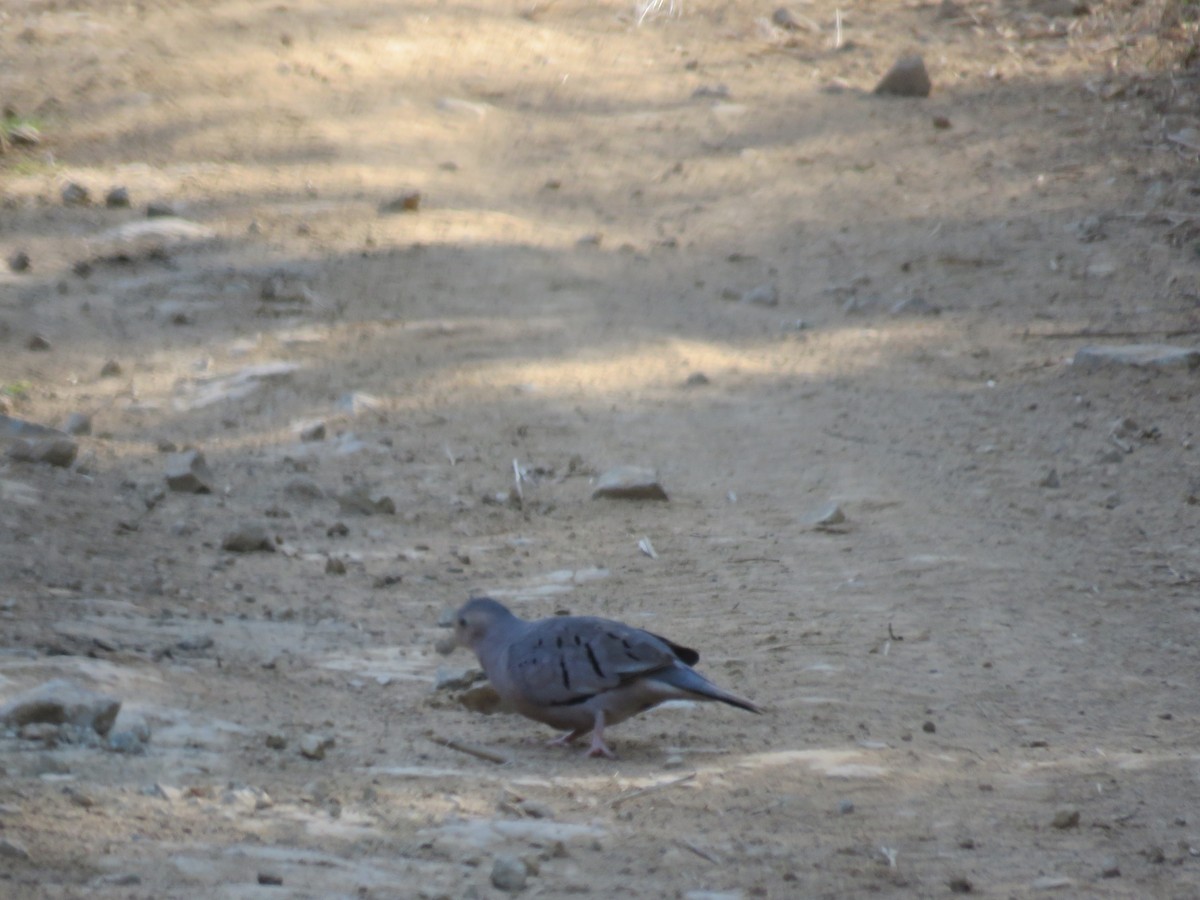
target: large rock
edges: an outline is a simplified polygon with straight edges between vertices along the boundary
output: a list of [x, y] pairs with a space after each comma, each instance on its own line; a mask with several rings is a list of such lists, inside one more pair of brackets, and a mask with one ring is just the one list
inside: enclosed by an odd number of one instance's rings
[[9, 457], [18, 461], [40, 463], [61, 467], [69, 467], [75, 460], [78, 453], [78, 444], [72, 438], [64, 436], [51, 438], [19, 439], [12, 443], [8, 451]]
[[1089, 346], [1078, 349], [1074, 358], [1074, 367], [1080, 371], [1089, 371], [1112, 366], [1129, 366], [1143, 368], [1196, 370], [1200, 365], [1200, 348], [1188, 348], [1159, 344], [1131, 344], [1119, 346]]
[[667, 494], [659, 481], [658, 474], [653, 468], [638, 466], [620, 466], [604, 473], [598, 480], [592, 494], [592, 498], [668, 500]]
[[19, 727], [32, 723], [70, 724], [94, 729], [100, 735], [108, 734], [120, 710], [121, 701], [78, 685], [65, 679], [55, 679], [16, 696], [0, 708], [0, 722], [13, 727]]
[[275, 552], [275, 544], [269, 532], [265, 526], [258, 523], [249, 522], [241, 524], [226, 535], [222, 542], [222, 550], [241, 553], [261, 551], [266, 552]]
[[883, 95], [914, 97], [928, 97], [931, 91], [931, 81], [921, 56], [917, 55], [899, 59], [880, 81], [874, 90], [875, 95]]
[[188, 450], [183, 452], [171, 454], [167, 459], [165, 477], [169, 488], [174, 491], [189, 493], [210, 493], [212, 489], [213, 476], [208, 468], [203, 453], [197, 450]]

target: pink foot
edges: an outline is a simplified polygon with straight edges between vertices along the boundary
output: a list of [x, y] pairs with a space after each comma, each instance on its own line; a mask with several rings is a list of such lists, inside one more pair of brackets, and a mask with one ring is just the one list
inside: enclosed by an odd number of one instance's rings
[[601, 734], [597, 732], [593, 732], [593, 736], [591, 744], [585, 755], [587, 757], [602, 757], [616, 760], [617, 756], [604, 742]]
[[567, 732], [552, 740], [545, 744], [549, 747], [565, 747], [571, 744], [585, 732], [576, 730]]

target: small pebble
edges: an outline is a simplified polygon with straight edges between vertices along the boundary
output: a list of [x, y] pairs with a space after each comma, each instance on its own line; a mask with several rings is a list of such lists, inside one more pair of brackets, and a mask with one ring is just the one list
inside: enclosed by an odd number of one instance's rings
[[302, 738], [299, 747], [300, 754], [305, 758], [319, 762], [325, 758], [327, 750], [335, 746], [335, 739], [327, 736], [309, 734]]
[[275, 544], [265, 526], [257, 523], [243, 523], [227, 534], [222, 541], [222, 549], [232, 552], [243, 553], [260, 551], [272, 553], [275, 549]]
[[1052, 827], [1057, 829], [1064, 830], [1078, 827], [1080, 823], [1080, 811], [1073, 809], [1065, 809], [1057, 812], [1054, 817], [1051, 823]]
[[105, 204], [107, 208], [129, 208], [131, 204], [128, 189], [122, 186], [117, 186], [110, 189], [105, 196]]
[[104, 363], [98, 375], [102, 378], [107, 378], [116, 377], [122, 374], [122, 367], [118, 361], [110, 359]]
[[931, 91], [931, 82], [922, 58], [918, 56], [910, 56], [897, 61], [874, 89], [874, 94], [909, 97], [928, 97]]
[[410, 213], [419, 211], [421, 200], [421, 194], [416, 191], [409, 191], [380, 203], [379, 212], [384, 213]]
[[1115, 858], [1109, 857], [1103, 860], [1101, 864], [1101, 877], [1107, 879], [1121, 877], [1121, 871]]
[[838, 810], [839, 814], [844, 815], [852, 814], [855, 810], [855, 806], [853, 802], [849, 800], [841, 800], [838, 805]]
[[43, 352], [49, 351], [53, 346], [48, 338], [38, 332], [30, 336], [26, 343], [26, 348], [32, 351]]
[[922, 730], [926, 733], [930, 733], [931, 734], [936, 732], [936, 726], [934, 722], [930, 721], [925, 721], [922, 726]]
[[15, 273], [21, 273], [29, 270], [31, 265], [31, 260], [27, 252], [22, 251], [18, 251], [9, 256], [7, 261], [11, 271]]
[[61, 197], [64, 204], [68, 206], [82, 206], [90, 203], [90, 194], [86, 188], [74, 182], [70, 182], [62, 188]]
[[282, 875], [272, 872], [261, 871], [257, 873], [257, 884], [267, 886], [282, 886], [284, 882]]
[[508, 854], [502, 854], [495, 857], [490, 878], [492, 885], [498, 889], [507, 892], [519, 892], [525, 888], [528, 875], [528, 870], [524, 861], [515, 856]]

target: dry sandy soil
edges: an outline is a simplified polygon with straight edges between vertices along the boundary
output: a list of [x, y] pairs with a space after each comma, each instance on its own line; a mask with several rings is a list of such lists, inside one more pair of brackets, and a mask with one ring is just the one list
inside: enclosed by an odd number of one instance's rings
[[[7, 0], [0, 9], [0, 91], [9, 124], [35, 123], [43, 143], [0, 155], [0, 252], [29, 254], [30, 268], [0, 274], [0, 383], [10, 415], [58, 427], [71, 412], [95, 414], [74, 467], [0, 462], [0, 699], [62, 676], [122, 699], [116, 732], [150, 731], [145, 746], [0, 732], [0, 895], [15, 897], [494, 897], [493, 859], [508, 853], [529, 863], [527, 896], [744, 897], [1200, 897], [1200, 561], [1197, 372], [1072, 366], [1080, 346], [1199, 340], [1198, 83], [1177, 59], [1189, 25], [1164, 22], [1162, 4], [1022, 2], [846, 2], [823, 0], [797, 4], [799, 30], [770, 27], [772, 5], [695, 0], [641, 22], [625, 0], [419, 2]], [[544, 745], [542, 725], [469, 711], [433, 683], [439, 667], [474, 663], [434, 652], [442, 611], [486, 591], [531, 617], [565, 611], [619, 617], [700, 649], [702, 672], [768, 708], [762, 717], [714, 706], [664, 708], [612, 730], [615, 763]], [[595, 476], [621, 463], [657, 466], [670, 502], [591, 500]], [[895, 59], [922, 53], [935, 85], [929, 99], [873, 97], [870, 90]], [[111, 231], [142, 220], [153, 201], [212, 233], [122, 244]], [[201, 448], [213, 473], [210, 495], [165, 490], [169, 446]], [[254, 521], [266, 526], [275, 552], [228, 553], [224, 536]], [[392, 498], [395, 514], [361, 515], [336, 499], [356, 490]], [[382, 213], [380, 203], [417, 190], [418, 212]], [[298, 752], [311, 735], [336, 739], [319, 762]], [[810, 521], [834, 501], [846, 522], [821, 531]], [[91, 205], [64, 205], [68, 181], [89, 189]], [[741, 299], [762, 284], [778, 290], [774, 307]], [[104, 207], [111, 187], [126, 186], [133, 208]], [[324, 420], [325, 440], [301, 442], [298, 428]], [[506, 762], [477, 758], [438, 741], [482, 747]]]

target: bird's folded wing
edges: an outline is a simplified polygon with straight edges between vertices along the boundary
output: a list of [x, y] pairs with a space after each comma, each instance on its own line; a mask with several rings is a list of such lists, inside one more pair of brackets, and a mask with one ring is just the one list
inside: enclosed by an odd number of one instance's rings
[[677, 654], [670, 644], [650, 633], [619, 623], [601, 619], [569, 617], [557, 620], [549, 619], [539, 623], [509, 648], [508, 661], [513, 684], [527, 702], [538, 705], [555, 706], [579, 703], [637, 678], [676, 664]]

